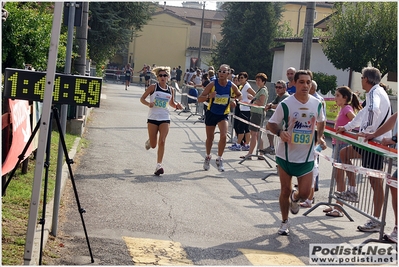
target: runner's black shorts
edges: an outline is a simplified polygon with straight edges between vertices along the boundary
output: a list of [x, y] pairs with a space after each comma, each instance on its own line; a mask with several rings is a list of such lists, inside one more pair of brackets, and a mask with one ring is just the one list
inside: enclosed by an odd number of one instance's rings
[[226, 120], [227, 122], [228, 118], [228, 114], [224, 114], [222, 115], [215, 114], [209, 110], [207, 110], [205, 116], [205, 125], [208, 126], [215, 126], [221, 121]]

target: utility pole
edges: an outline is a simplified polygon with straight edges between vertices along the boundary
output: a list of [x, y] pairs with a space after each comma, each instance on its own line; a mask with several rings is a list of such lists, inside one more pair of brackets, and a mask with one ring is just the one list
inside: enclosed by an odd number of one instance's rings
[[[49, 127], [50, 123], [53, 93], [57, 58], [62, 18], [63, 7], [64, 3], [60, 2], [55, 2], [53, 20], [47, 66], [45, 89], [44, 93], [42, 114], [40, 124], [39, 141], [36, 156], [36, 160], [35, 171], [30, 204], [29, 217], [25, 244], [24, 257], [24, 265], [37, 265], [36, 261], [31, 263], [34, 245], [34, 238], [36, 230], [38, 213], [40, 201], [40, 195], [43, 175], [43, 171], [45, 160], [44, 156], [46, 151], [49, 131], [52, 131]], [[39, 265], [41, 265], [41, 253], [40, 251]]]
[[201, 68], [201, 57], [202, 43], [202, 39], [204, 23], [205, 4], [205, 0], [203, 3], [203, 8], [202, 17], [200, 33], [200, 38], [199, 45], [198, 58], [196, 63], [197, 67]]
[[312, 46], [313, 37], [314, 21], [314, 17], [316, 5], [316, 2], [308, 2], [307, 4], [305, 21], [304, 30], [304, 34], [302, 46], [301, 60], [300, 65], [300, 69], [310, 69], [311, 48]]
[[[81, 75], [85, 75], [86, 60], [87, 42], [88, 11], [88, 2], [79, 3], [73, 2], [69, 2], [68, 25], [68, 32], [67, 47], [66, 62], [64, 70], [64, 74], [71, 74], [72, 54], [74, 26], [76, 26], [76, 37], [79, 47], [79, 54], [81, 57], [76, 60], [75, 68]], [[54, 197], [53, 213], [51, 233], [55, 236], [57, 236], [58, 222], [58, 218], [61, 195], [62, 170], [64, 155], [61, 140], [59, 142], [56, 176], [56, 181]], [[61, 107], [60, 121], [63, 135], [65, 136], [66, 130], [67, 117], [68, 105], [64, 104]], [[76, 10], [78, 9], [82, 10], [83, 14], [82, 22], [80, 25], [76, 20]], [[87, 107], [78, 106], [77, 109], [83, 109]]]
[[[54, 196], [53, 216], [52, 221], [52, 234], [57, 237], [58, 214], [61, 196], [61, 191], [62, 169], [64, 156], [63, 151], [62, 143], [60, 138], [58, 146], [57, 166], [56, 173], [56, 182]], [[66, 52], [66, 56], [64, 70], [64, 74], [71, 74], [71, 67], [73, 44], [74, 30], [74, 26], [76, 6], [76, 2], [71, 2], [65, 5], [69, 5], [68, 22], [68, 30]], [[66, 129], [67, 117], [68, 105], [66, 104], [61, 105], [60, 120], [62, 133], [65, 137]]]
[[[81, 2], [83, 15], [82, 18], [82, 25], [76, 28], [76, 38], [78, 45], [78, 52], [79, 56], [75, 63], [75, 68], [80, 75], [85, 76], [86, 70], [87, 47], [88, 29], [88, 18], [89, 6], [89, 2]], [[85, 113], [85, 109], [88, 107], [82, 106], [77, 106], [76, 113], [76, 118], [81, 119]]]

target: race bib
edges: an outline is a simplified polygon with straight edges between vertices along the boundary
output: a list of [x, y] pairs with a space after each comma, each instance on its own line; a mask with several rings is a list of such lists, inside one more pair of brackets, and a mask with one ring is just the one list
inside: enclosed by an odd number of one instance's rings
[[218, 95], [218, 93], [215, 97], [213, 104], [214, 102], [214, 104], [223, 105], [227, 105], [229, 101], [229, 95]]
[[291, 143], [296, 144], [309, 144], [312, 142], [313, 138], [312, 130], [305, 130], [293, 129], [293, 131], [291, 137]]
[[155, 97], [154, 104], [155, 107], [162, 108], [167, 108], [167, 107], [169, 100], [165, 98]]

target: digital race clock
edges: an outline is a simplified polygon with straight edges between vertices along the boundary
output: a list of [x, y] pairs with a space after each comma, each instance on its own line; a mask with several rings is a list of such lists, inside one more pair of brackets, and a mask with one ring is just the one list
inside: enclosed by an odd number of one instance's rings
[[[100, 102], [102, 80], [101, 78], [86, 76], [55, 74], [53, 94], [53, 104], [66, 104], [93, 107], [100, 107]], [[4, 97], [14, 99], [18, 99], [42, 102], [44, 97], [46, 78], [46, 73], [18, 69], [6, 68], [4, 82]]]

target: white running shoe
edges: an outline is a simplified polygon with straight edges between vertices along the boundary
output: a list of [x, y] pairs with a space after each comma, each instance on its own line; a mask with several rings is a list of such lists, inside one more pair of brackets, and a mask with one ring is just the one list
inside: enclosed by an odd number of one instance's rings
[[149, 138], [145, 143], [145, 146], [146, 150], [149, 150], [151, 147]]
[[397, 243], [397, 227], [396, 224], [391, 234], [390, 235], [386, 235], [389, 240], [393, 242]]
[[370, 219], [364, 225], [360, 225], [356, 228], [360, 231], [363, 232], [379, 232], [380, 230], [380, 223], [374, 221]]
[[155, 170], [154, 174], [158, 176], [162, 174], [164, 174], [164, 170], [160, 164], [157, 164], [156, 170]]
[[206, 156], [205, 159], [203, 166], [204, 170], [206, 170], [206, 171], [210, 169], [210, 164], [211, 156]]
[[299, 203], [299, 199], [295, 201], [294, 201], [292, 197], [294, 193], [297, 190], [293, 189], [291, 194], [290, 197], [290, 207], [291, 213], [295, 215], [296, 214], [299, 212], [300, 207]]
[[280, 227], [278, 231], [279, 236], [280, 235], [283, 235], [288, 236], [290, 234], [289, 225], [290, 227], [289, 222], [287, 219], [285, 222], [282, 222]]
[[224, 172], [223, 160], [221, 157], [220, 159], [216, 159], [216, 164], [218, 168], [218, 169], [220, 172]]

